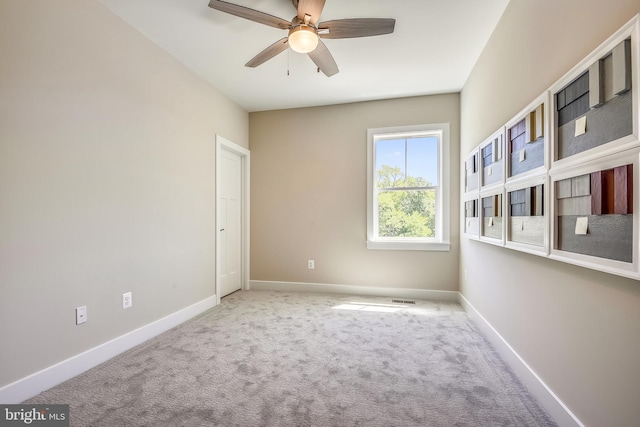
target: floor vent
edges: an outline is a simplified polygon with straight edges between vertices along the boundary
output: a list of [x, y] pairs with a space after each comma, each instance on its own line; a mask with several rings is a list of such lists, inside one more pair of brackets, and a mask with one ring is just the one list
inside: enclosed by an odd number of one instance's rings
[[414, 300], [408, 300], [396, 299], [392, 299], [392, 303], [407, 304], [416, 304], [416, 301]]

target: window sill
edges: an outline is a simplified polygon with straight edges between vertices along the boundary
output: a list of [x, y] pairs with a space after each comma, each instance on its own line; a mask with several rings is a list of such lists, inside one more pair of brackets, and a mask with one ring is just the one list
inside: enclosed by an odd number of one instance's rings
[[367, 241], [367, 249], [380, 250], [408, 250], [431, 251], [450, 251], [450, 242], [413, 242], [391, 241]]

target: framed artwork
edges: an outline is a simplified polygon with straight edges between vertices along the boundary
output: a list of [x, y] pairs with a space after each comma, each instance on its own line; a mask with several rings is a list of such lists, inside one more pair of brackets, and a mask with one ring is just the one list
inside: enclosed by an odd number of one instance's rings
[[604, 156], [638, 145], [638, 24], [638, 19], [636, 18], [621, 29], [569, 72], [550, 89], [552, 102], [554, 131], [553, 168]]
[[553, 217], [551, 258], [578, 265], [628, 277], [639, 278], [638, 261], [638, 204], [637, 189], [640, 147], [607, 156], [599, 159], [552, 172], [551, 177], [551, 194]]
[[465, 197], [463, 204], [464, 214], [464, 235], [468, 238], [476, 240], [479, 239], [480, 225], [480, 218], [479, 199], [477, 195], [473, 196]]
[[505, 133], [507, 153], [507, 181], [524, 178], [541, 173], [545, 173], [548, 168], [549, 146], [549, 111], [548, 104], [549, 93], [545, 92], [507, 123]]
[[477, 193], [480, 187], [479, 176], [479, 153], [477, 147], [467, 158], [464, 163], [465, 179], [464, 186], [465, 194], [473, 193]]
[[549, 241], [548, 208], [548, 179], [546, 174], [525, 180], [506, 184], [506, 226], [507, 230], [506, 245], [509, 248], [544, 256], [548, 254]]
[[481, 189], [484, 189], [493, 187], [503, 185], [504, 181], [505, 158], [504, 139], [504, 127], [496, 132], [479, 145], [479, 158], [481, 174], [480, 173], [481, 183]]
[[504, 192], [503, 187], [492, 191], [481, 193], [479, 201], [480, 215], [480, 240], [501, 246], [504, 245], [505, 227], [504, 214], [503, 216], [504, 208], [503, 204], [504, 198]]

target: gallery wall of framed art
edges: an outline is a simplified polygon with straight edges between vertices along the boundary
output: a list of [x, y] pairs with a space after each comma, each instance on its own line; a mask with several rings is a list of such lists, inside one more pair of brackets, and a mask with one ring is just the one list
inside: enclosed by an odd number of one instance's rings
[[463, 159], [464, 182], [463, 201], [463, 237], [564, 262], [640, 280], [639, 255], [640, 170], [639, 107], [640, 19], [636, 16], [500, 128], [479, 143], [477, 147]]

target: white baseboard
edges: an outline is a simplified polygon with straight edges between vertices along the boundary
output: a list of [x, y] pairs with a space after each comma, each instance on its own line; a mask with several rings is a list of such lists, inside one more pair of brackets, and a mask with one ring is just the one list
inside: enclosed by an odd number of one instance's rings
[[270, 290], [275, 291], [329, 293], [374, 296], [413, 299], [419, 299], [441, 301], [449, 301], [458, 302], [458, 297], [459, 293], [456, 291], [446, 291], [413, 289], [359, 286], [349, 285], [326, 284], [294, 282], [282, 282], [250, 280], [250, 289], [255, 290]]
[[489, 340], [503, 359], [513, 370], [520, 379], [528, 388], [532, 394], [560, 427], [585, 427], [582, 423], [521, 357], [497, 331], [471, 304], [460, 292], [460, 303], [472, 320]]
[[56, 364], [0, 388], [0, 402], [4, 404], [17, 404], [82, 373], [180, 324], [215, 306], [217, 297], [212, 296], [160, 319]]

